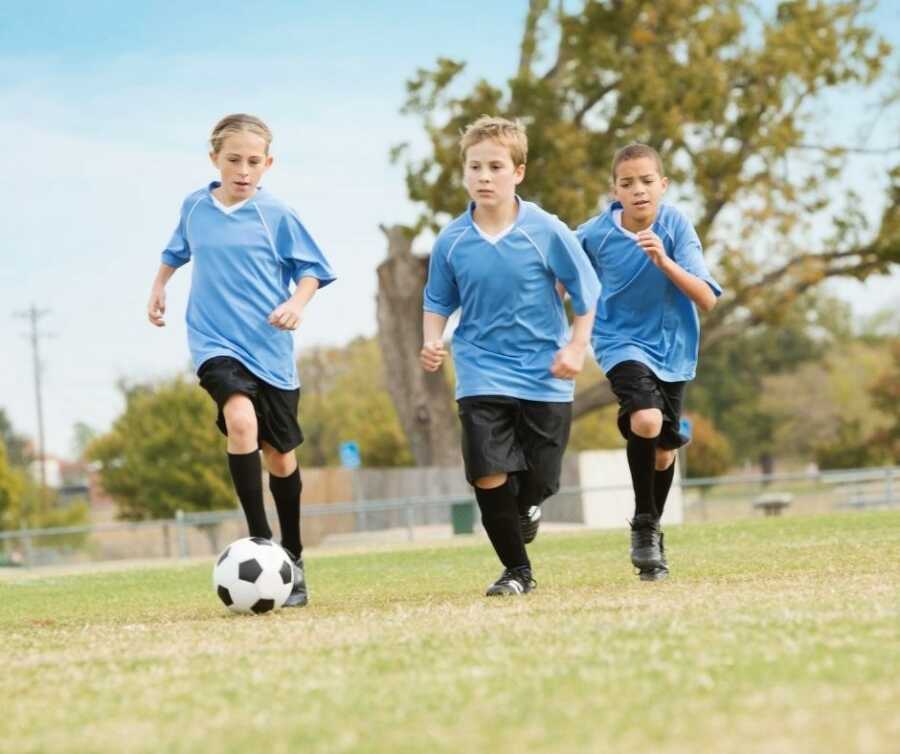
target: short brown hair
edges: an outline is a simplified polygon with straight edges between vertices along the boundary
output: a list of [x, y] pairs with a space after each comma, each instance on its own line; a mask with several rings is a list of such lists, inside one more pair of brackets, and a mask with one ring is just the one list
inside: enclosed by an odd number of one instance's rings
[[487, 139], [492, 140], [508, 148], [512, 161], [515, 166], [526, 164], [528, 147], [527, 137], [525, 129], [521, 122], [517, 120], [513, 121], [499, 117], [483, 115], [475, 121], [467, 126], [462, 135], [460, 142], [460, 156], [465, 162], [467, 149]]
[[659, 153], [652, 147], [648, 145], [640, 143], [632, 143], [616, 151], [612, 164], [612, 181], [615, 185], [616, 177], [616, 172], [619, 165], [624, 162], [642, 158], [649, 158], [655, 161], [658, 172], [660, 176], [664, 176], [663, 164]]
[[210, 143], [213, 154], [218, 154], [223, 146], [224, 141], [229, 135], [246, 131], [252, 132], [263, 138], [266, 143], [266, 155], [273, 138], [272, 133], [268, 127], [262, 120], [255, 116], [243, 113], [229, 114], [223, 118], [214, 126], [210, 138]]

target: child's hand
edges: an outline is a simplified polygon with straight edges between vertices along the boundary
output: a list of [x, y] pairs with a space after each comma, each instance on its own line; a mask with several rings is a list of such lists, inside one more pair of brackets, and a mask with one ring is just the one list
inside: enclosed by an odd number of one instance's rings
[[165, 326], [164, 313], [165, 315], [165, 288], [153, 287], [147, 308], [148, 317], [150, 322], [157, 327], [161, 327]]
[[653, 231], [648, 229], [637, 233], [637, 242], [641, 247], [653, 263], [658, 267], [662, 267], [668, 258], [661, 240]]
[[420, 352], [420, 362], [423, 368], [429, 372], [435, 372], [440, 368], [447, 353], [442, 340], [425, 342]]
[[268, 318], [268, 323], [280, 330], [292, 331], [297, 329], [303, 317], [303, 307], [288, 301], [275, 308]]
[[556, 353], [550, 371], [553, 376], [560, 379], [572, 379], [583, 369], [586, 347], [578, 343], [570, 342]]

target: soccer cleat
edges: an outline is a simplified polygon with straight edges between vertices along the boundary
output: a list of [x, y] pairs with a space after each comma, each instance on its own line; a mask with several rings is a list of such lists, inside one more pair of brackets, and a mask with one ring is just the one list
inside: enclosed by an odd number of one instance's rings
[[649, 514], [638, 514], [631, 523], [631, 550], [630, 554], [632, 564], [641, 571], [658, 568], [663, 565], [662, 554], [660, 547], [660, 532], [658, 519]]
[[286, 607], [302, 607], [307, 605], [308, 601], [308, 592], [305, 577], [305, 571], [302, 557], [295, 559], [291, 556], [293, 575], [293, 587], [291, 592], [283, 606]]
[[542, 515], [541, 507], [538, 505], [534, 505], [529, 508], [527, 512], [519, 514], [520, 526], [524, 544], [529, 544], [534, 541], [538, 532]]
[[664, 533], [660, 532], [659, 537], [659, 544], [661, 556], [661, 565], [653, 568], [639, 569], [638, 574], [641, 581], [657, 581], [665, 579], [669, 576], [669, 571], [665, 554], [664, 541]]
[[537, 586], [529, 566], [520, 566], [513, 568], [506, 568], [498, 579], [486, 590], [486, 596], [522, 595], [533, 590]]

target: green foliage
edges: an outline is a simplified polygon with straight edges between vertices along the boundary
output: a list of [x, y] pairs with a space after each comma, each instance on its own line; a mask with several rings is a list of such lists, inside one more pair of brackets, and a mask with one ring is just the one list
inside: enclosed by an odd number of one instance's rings
[[733, 462], [733, 451], [727, 438], [706, 418], [698, 414], [689, 414], [692, 424], [692, 440], [685, 450], [687, 476], [694, 478], [721, 476], [727, 473]]
[[29, 454], [27, 449], [28, 445], [27, 439], [23, 436], [16, 433], [4, 409], [0, 408], [0, 442], [5, 446], [7, 462], [16, 467], [26, 467], [30, 460]]
[[17, 528], [20, 520], [21, 502], [22, 491], [24, 486], [24, 476], [19, 470], [11, 468], [7, 460], [7, 453], [5, 444], [0, 441], [0, 530], [5, 530]]
[[888, 412], [877, 410], [873, 394], [874, 384], [889, 384], [890, 353], [884, 343], [870, 342], [860, 339], [834, 341], [820, 360], [803, 364], [791, 371], [762, 379], [763, 391], [757, 407], [772, 424], [772, 449], [781, 457], [814, 458], [822, 468], [853, 468], [887, 463], [890, 459], [886, 444], [872, 440], [888, 429]]
[[[26, 470], [13, 467], [7, 463], [5, 445], [0, 441], [0, 530], [14, 530], [22, 528], [40, 528], [81, 525], [87, 523], [89, 516], [88, 502], [82, 500], [61, 504], [58, 494], [55, 490], [41, 488], [28, 474]], [[63, 537], [55, 536], [52, 542], [54, 547], [69, 546], [78, 546], [84, 539], [83, 535], [67, 535]]]
[[873, 434], [870, 442], [878, 451], [885, 463], [893, 465], [900, 462], [900, 338], [895, 338], [888, 343], [890, 360], [880, 375], [873, 382], [870, 391], [874, 407], [884, 421], [884, 427]]
[[103, 487], [115, 500], [120, 518], [135, 520], [172, 517], [177, 510], [194, 511], [227, 509], [235, 505], [222, 437], [215, 425], [216, 407], [209, 397], [194, 383], [179, 377], [159, 384], [123, 387], [127, 406], [110, 431], [94, 439], [87, 449], [87, 457], [101, 464], [100, 476]]
[[[736, 452], [738, 461], [753, 460], [778, 451], [776, 440], [777, 413], [765, 410], [763, 403], [765, 381], [781, 374], [789, 374], [803, 365], [822, 358], [829, 346], [849, 331], [850, 313], [848, 307], [831, 298], [803, 299], [784, 312], [780, 326], [764, 325], [746, 330], [738, 328], [714, 348], [704, 353], [698, 368], [696, 380], [687, 389], [688, 406], [709, 419], [729, 440]], [[793, 397], [793, 404], [797, 405], [796, 392]]]
[[299, 454], [304, 464], [314, 466], [337, 465], [338, 451], [340, 442], [353, 441], [359, 443], [363, 465], [370, 467], [411, 465], [412, 461], [409, 445], [385, 386], [385, 376], [381, 352], [376, 339], [359, 337], [343, 348], [315, 348], [304, 353], [298, 362], [302, 383], [300, 417], [305, 439]]

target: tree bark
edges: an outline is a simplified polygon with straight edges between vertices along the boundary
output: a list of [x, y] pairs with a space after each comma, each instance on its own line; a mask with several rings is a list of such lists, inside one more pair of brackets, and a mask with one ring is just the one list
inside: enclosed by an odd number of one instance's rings
[[460, 464], [459, 433], [452, 390], [443, 367], [436, 373], [426, 373], [419, 364], [419, 354], [423, 341], [422, 313], [423, 292], [427, 276], [428, 258], [412, 255], [412, 236], [404, 226], [380, 227], [388, 241], [388, 258], [377, 267], [378, 283], [377, 307], [378, 337], [384, 360], [388, 390], [410, 444], [416, 466], [456, 466]]

